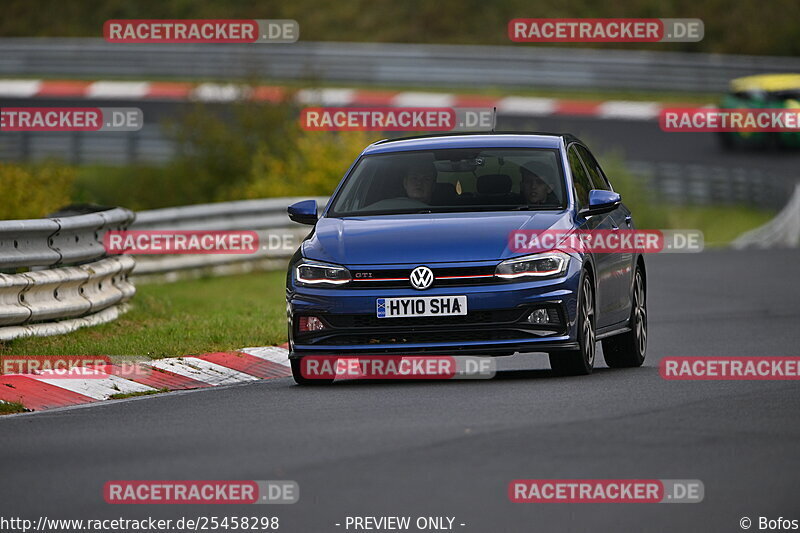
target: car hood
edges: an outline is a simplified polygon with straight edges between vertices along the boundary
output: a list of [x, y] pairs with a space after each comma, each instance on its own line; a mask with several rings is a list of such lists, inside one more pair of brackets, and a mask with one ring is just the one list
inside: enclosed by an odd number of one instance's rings
[[521, 254], [512, 252], [508, 246], [509, 233], [515, 230], [567, 229], [571, 226], [568, 211], [539, 211], [531, 212], [448, 213], [444, 214], [387, 215], [366, 217], [322, 218], [318, 221], [314, 233], [303, 243], [303, 257], [345, 265], [360, 265], [481, 261], [504, 259]]

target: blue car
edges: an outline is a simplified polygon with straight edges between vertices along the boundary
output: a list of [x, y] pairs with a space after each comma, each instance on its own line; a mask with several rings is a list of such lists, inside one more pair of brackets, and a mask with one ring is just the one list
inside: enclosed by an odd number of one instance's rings
[[310, 379], [301, 374], [301, 361], [304, 356], [509, 355], [520, 352], [547, 352], [553, 371], [562, 375], [591, 374], [595, 362], [596, 342], [602, 339], [605, 362], [612, 367], [640, 367], [645, 357], [647, 336], [646, 271], [641, 253], [597, 253], [576, 248], [523, 254], [510, 245], [510, 234], [521, 231], [633, 229], [632, 217], [588, 148], [571, 134], [492, 133], [425, 136], [376, 142], [365, 149], [347, 172], [319, 217], [315, 200], [302, 201], [287, 208], [291, 220], [315, 226], [290, 261], [287, 277], [287, 307], [290, 359], [297, 384], [329, 383], [333, 379]]

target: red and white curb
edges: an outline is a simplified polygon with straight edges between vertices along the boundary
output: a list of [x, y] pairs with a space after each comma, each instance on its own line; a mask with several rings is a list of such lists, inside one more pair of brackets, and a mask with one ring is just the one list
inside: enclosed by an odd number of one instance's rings
[[[652, 120], [657, 119], [661, 110], [667, 107], [700, 107], [696, 104], [664, 104], [656, 102], [616, 100], [601, 101], [517, 96], [498, 97], [479, 95], [407, 91], [366, 90], [347, 88], [300, 89], [295, 96], [297, 102], [304, 105], [335, 106], [477, 107], [497, 107], [499, 113], [522, 116], [587, 116], [601, 119]], [[220, 102], [228, 102], [243, 98], [259, 101], [279, 102], [285, 99], [290, 89], [278, 86], [248, 86], [229, 84], [174, 82], [43, 80], [7, 79], [0, 81], [0, 98], [71, 98], [117, 100], [150, 100]]]
[[42, 371], [35, 374], [14, 374], [0, 375], [0, 402], [12, 402], [21, 404], [31, 412], [108, 400], [114, 395], [193, 389], [229, 385], [263, 379], [271, 379], [291, 376], [288, 351], [285, 346], [245, 348], [236, 352], [224, 352], [193, 356], [160, 359], [139, 363], [138, 371], [127, 369], [123, 372], [112, 364], [94, 367], [83, 371], [97, 375], [87, 379], [62, 377], [52, 371]]

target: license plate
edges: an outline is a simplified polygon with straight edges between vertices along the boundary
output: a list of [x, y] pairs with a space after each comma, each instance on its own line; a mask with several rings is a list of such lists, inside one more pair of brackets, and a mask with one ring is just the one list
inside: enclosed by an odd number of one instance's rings
[[467, 315], [467, 296], [436, 296], [431, 297], [387, 298], [377, 298], [377, 318], [383, 318], [439, 316]]

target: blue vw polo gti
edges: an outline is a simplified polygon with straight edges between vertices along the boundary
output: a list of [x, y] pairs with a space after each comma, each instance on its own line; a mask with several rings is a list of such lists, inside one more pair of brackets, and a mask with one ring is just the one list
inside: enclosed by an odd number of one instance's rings
[[287, 306], [290, 359], [297, 384], [330, 383], [325, 379], [310, 379], [300, 374], [303, 356], [416, 355], [509, 355], [520, 352], [548, 352], [552, 370], [561, 375], [589, 374], [594, 367], [596, 342], [602, 339], [605, 362], [612, 367], [639, 367], [645, 358], [647, 331], [645, 263], [640, 253], [596, 253], [580, 248], [553, 249], [533, 254], [515, 251], [509, 240], [511, 232], [633, 229], [632, 217], [587, 146], [569, 134], [517, 134], [494, 133], [428, 136], [376, 142], [365, 149], [343, 178], [320, 216], [315, 200], [302, 201], [287, 208], [291, 220], [315, 226], [290, 261], [287, 277]]

